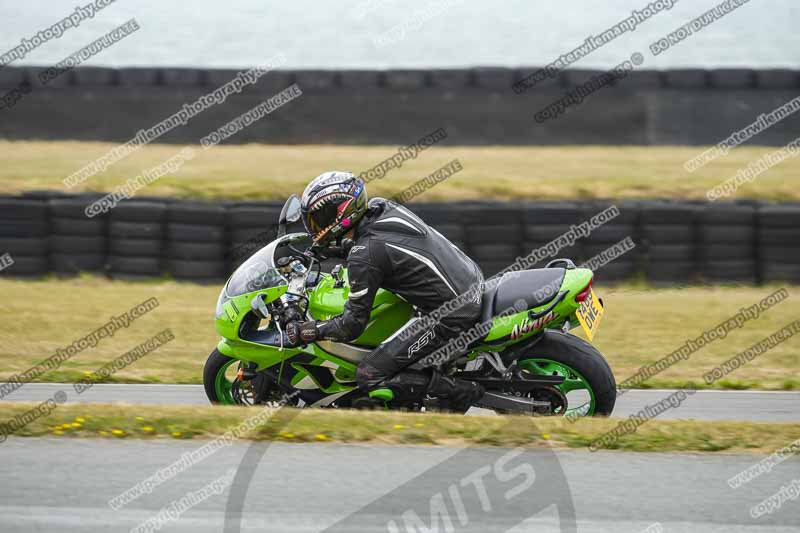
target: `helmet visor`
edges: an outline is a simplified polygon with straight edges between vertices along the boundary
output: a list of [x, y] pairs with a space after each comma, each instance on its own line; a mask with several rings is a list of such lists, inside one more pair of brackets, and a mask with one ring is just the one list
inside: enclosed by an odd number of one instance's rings
[[306, 223], [306, 228], [315, 238], [336, 220], [338, 213], [338, 206], [332, 202], [321, 206], [317, 207], [311, 211], [306, 213], [304, 219]]

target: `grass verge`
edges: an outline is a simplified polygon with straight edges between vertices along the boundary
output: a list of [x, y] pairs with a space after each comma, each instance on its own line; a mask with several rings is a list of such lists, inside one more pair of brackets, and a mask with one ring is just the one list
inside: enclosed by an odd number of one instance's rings
[[[704, 199], [707, 190], [734, 176], [738, 170], [776, 149], [772, 147], [740, 147], [691, 174], [683, 168], [685, 162], [703, 152], [706, 147], [632, 147], [586, 146], [538, 147], [500, 146], [472, 147], [443, 145], [431, 148], [368, 186], [372, 196], [392, 196], [457, 157], [465, 169], [419, 197], [418, 201], [579, 199], [584, 198], [645, 198], [658, 197]], [[370, 169], [397, 151], [395, 146], [271, 145], [225, 145], [202, 151], [173, 174], [162, 177], [142, 190], [139, 194], [188, 198], [268, 199], [283, 200], [291, 193], [299, 193], [314, 176], [331, 169], [350, 170], [356, 173]], [[0, 141], [0, 193], [12, 193], [34, 189], [65, 189], [62, 180], [115, 147], [115, 143], [30, 141]], [[154, 144], [143, 147], [103, 172], [91, 177], [70, 191], [110, 191], [147, 169], [153, 168], [176, 154], [180, 146]], [[735, 197], [777, 200], [800, 200], [800, 189], [795, 186], [800, 160], [791, 158], [738, 189]]]
[[[141, 383], [201, 383], [203, 363], [218, 340], [212, 316], [220, 287], [159, 280], [148, 282], [128, 282], [86, 277], [63, 280], [52, 279], [39, 281], [0, 280], [0, 292], [4, 297], [4, 305], [0, 307], [0, 380], [18, 372], [24, 371], [106, 322], [111, 315], [117, 315], [154, 295], [160, 301], [159, 307], [98, 344], [82, 351], [58, 368], [39, 377], [39, 381], [77, 381], [166, 328], [173, 330], [175, 339], [113, 375], [110, 381]], [[688, 287], [670, 289], [635, 286], [604, 287], [600, 283], [595, 289], [604, 300], [607, 309], [594, 343], [608, 360], [619, 382], [634, 374], [642, 364], [654, 362], [679, 348], [687, 338], [693, 338], [729, 317], [742, 307], [754, 304], [778, 287]], [[798, 289], [789, 287], [790, 297], [726, 337], [709, 344], [677, 364], [643, 383], [642, 387], [703, 387], [703, 373], [752, 345], [800, 315], [800, 298], [792, 297]], [[791, 338], [714, 384], [715, 388], [789, 390], [800, 389], [800, 338]], [[29, 330], [22, 325], [36, 325]]]
[[[523, 447], [550, 446], [562, 448], [584, 448], [601, 435], [614, 428], [621, 419], [582, 419], [574, 423], [561, 419], [521, 417], [481, 417], [426, 413], [369, 412], [344, 410], [284, 410], [279, 411], [265, 423], [256, 427], [243, 438], [250, 440], [353, 443]], [[258, 410], [235, 407], [200, 407], [69, 404], [60, 407], [11, 434], [26, 437], [54, 436], [64, 438], [208, 439], [218, 436], [256, 414]], [[741, 422], [675, 421], [650, 420], [635, 433], [623, 436], [610, 449], [643, 452], [731, 452], [770, 453], [795, 439], [800, 431], [800, 424], [775, 424]], [[0, 418], [7, 420], [32, 408], [34, 403], [1, 403]]]

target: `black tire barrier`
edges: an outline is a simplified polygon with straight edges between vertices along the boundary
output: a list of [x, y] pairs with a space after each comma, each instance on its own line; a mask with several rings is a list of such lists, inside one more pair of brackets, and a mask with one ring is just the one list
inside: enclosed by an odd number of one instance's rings
[[224, 225], [226, 222], [226, 216], [227, 212], [224, 206], [217, 205], [193, 203], [186, 202], [186, 203], [177, 202], [172, 204], [168, 207], [166, 219], [168, 223], [194, 224], [213, 225]]
[[104, 255], [106, 240], [103, 236], [87, 236], [59, 235], [57, 234], [50, 237], [50, 250], [55, 253], [68, 254], [97, 254]]
[[[228, 236], [226, 222], [231, 214], [225, 206], [184, 202], [174, 204], [169, 207], [167, 215], [166, 236], [163, 253], [165, 257], [164, 265], [167, 273], [177, 279], [187, 279], [201, 281], [224, 278], [230, 271], [231, 262], [225, 243]], [[246, 209], [237, 208], [236, 219], [250, 222], [254, 214]]]
[[691, 245], [694, 239], [694, 227], [690, 221], [684, 224], [668, 224], [661, 225], [655, 224], [641, 225], [641, 234], [644, 241], [650, 245], [667, 244], [684, 244]]
[[463, 227], [463, 222], [462, 211], [466, 205], [460, 203], [454, 203], [450, 204], [412, 204], [404, 206], [427, 223], [436, 227], [443, 224], [451, 225], [455, 225]]
[[640, 222], [643, 226], [664, 225], [683, 225], [692, 222], [699, 206], [688, 204], [681, 204], [670, 202], [649, 201], [640, 203]]
[[[67, 198], [55, 198], [48, 201], [49, 206], [50, 216], [60, 218], [86, 219], [85, 209], [88, 205], [98, 197], [92, 196], [85, 196], [84, 195]], [[101, 216], [93, 219], [101, 218], [105, 218]]]
[[112, 255], [108, 257], [108, 268], [112, 277], [123, 276], [130, 274], [135, 275], [155, 277], [161, 276], [161, 259], [157, 257], [134, 257], [116, 256]]
[[711, 260], [704, 263], [702, 275], [705, 279], [712, 282], [755, 283], [756, 279], [756, 261], [753, 259], [735, 260], [719, 261]]
[[483, 273], [484, 277], [488, 279], [501, 271], [506, 269], [510, 265], [507, 263], [502, 261], [486, 260], [481, 260], [476, 262], [480, 268]]
[[221, 243], [211, 242], [207, 243], [201, 242], [172, 242], [167, 244], [167, 256], [171, 258], [182, 260], [204, 260], [208, 261], [219, 260], [225, 256], [225, 246]]
[[742, 260], [751, 259], [754, 255], [751, 243], [719, 244], [711, 243], [701, 248], [701, 255], [702, 259], [715, 261], [722, 260]]
[[124, 257], [159, 257], [163, 248], [163, 244], [161, 239], [118, 238], [113, 238], [109, 240], [109, 254]]
[[109, 234], [112, 239], [140, 239], [161, 240], [164, 232], [162, 223], [158, 222], [132, 222], [112, 220], [109, 224]]
[[800, 264], [768, 263], [762, 265], [762, 272], [763, 280], [767, 282], [785, 282], [800, 283]]
[[611, 244], [616, 243], [628, 237], [634, 237], [636, 227], [633, 223], [625, 224], [615, 224], [612, 222], [594, 229], [586, 239], [586, 243], [602, 243]]
[[760, 281], [769, 282], [785, 281], [800, 282], [800, 222], [800, 205], [769, 205], [760, 207], [757, 211], [758, 223], [757, 239], [758, 245], [758, 268]]
[[49, 241], [47, 237], [32, 237], [28, 238], [10, 237], [0, 237], [0, 254], [9, 253], [14, 257], [21, 256], [45, 256], [49, 250]]
[[4, 269], [0, 270], [0, 276], [11, 277], [38, 277], [47, 274], [50, 270], [48, 258], [46, 255], [38, 255], [34, 256], [12, 256], [14, 263]]
[[546, 203], [538, 204], [534, 203], [525, 206], [523, 213], [523, 222], [526, 226], [531, 225], [561, 225], [568, 226], [582, 222], [584, 219], [584, 208], [575, 203]]
[[9, 237], [41, 237], [47, 235], [49, 229], [47, 220], [4, 219], [0, 221], [0, 238]]
[[9, 254], [14, 262], [0, 271], [0, 275], [9, 276], [37, 276], [45, 274], [49, 269], [48, 253], [49, 249], [48, 237], [50, 230], [47, 202], [40, 199], [36, 199], [12, 197], [0, 197], [0, 242], [3, 246], [0, 250], [0, 255]]
[[645, 268], [645, 276], [649, 281], [659, 283], [670, 283], [678, 281], [687, 282], [692, 280], [696, 275], [696, 270], [694, 261], [650, 261]]
[[632, 278], [637, 274], [635, 262], [629, 261], [628, 262], [617, 260], [601, 266], [593, 271], [595, 280], [600, 283], [624, 281]]
[[466, 238], [466, 232], [463, 226], [455, 224], [434, 224], [434, 228], [450, 241], [454, 241], [465, 242]]
[[109, 238], [109, 246], [108, 269], [112, 277], [131, 275], [138, 276], [145, 275], [158, 276], [162, 275], [162, 253], [165, 234], [165, 223], [168, 207], [166, 202], [141, 200], [125, 200], [110, 211], [108, 228]]
[[518, 246], [511, 244], [482, 244], [480, 245], [475, 245], [470, 248], [470, 254], [474, 259], [479, 260], [503, 261], [507, 264], [511, 264], [515, 260], [518, 255]]
[[205, 225], [183, 224], [172, 223], [167, 225], [167, 240], [173, 242], [196, 242], [200, 243], [215, 242], [222, 242], [225, 236], [225, 230], [223, 225]]
[[276, 225], [281, 211], [281, 205], [277, 204], [271, 205], [245, 206], [240, 205], [231, 207], [227, 211], [227, 221], [228, 227], [235, 229], [240, 228], [264, 228], [272, 225]]
[[0, 199], [0, 220], [45, 220], [48, 213], [48, 204], [42, 201], [26, 199], [18, 199], [6, 197]]
[[[643, 200], [635, 202], [546, 202], [522, 204], [477, 202], [412, 204], [408, 207], [432, 225], [491, 274], [510, 266], [518, 256], [528, 256], [611, 204], [620, 206], [620, 215], [570, 246], [550, 253], [535, 266], [540, 267], [554, 258], [567, 257], [579, 264], [630, 235], [638, 247], [599, 269], [603, 280], [622, 280], [642, 274], [654, 282], [682, 281], [741, 282], [793, 280], [800, 260], [800, 204], [727, 203], [711, 204]], [[190, 202], [152, 199], [123, 202], [107, 216], [85, 218], [85, 207], [99, 194], [69, 196], [37, 190], [19, 197], [0, 197], [0, 254], [8, 253], [20, 263], [5, 270], [3, 276], [77, 273], [81, 269], [107, 273], [115, 278], [138, 279], [167, 274], [178, 278], [221, 281], [225, 275], [276, 237], [276, 222], [281, 206], [277, 203]]]
[[51, 271], [57, 274], [66, 274], [73, 275], [82, 272], [102, 272], [105, 270], [106, 258], [104, 254], [80, 253], [61, 254], [57, 253], [53, 253], [50, 257]]
[[123, 201], [116, 206], [111, 212], [111, 221], [138, 222], [145, 222], [155, 224], [161, 224], [165, 219], [167, 211], [167, 205], [161, 202], [133, 201]]
[[251, 244], [260, 248], [267, 244], [276, 238], [277, 234], [277, 226], [269, 226], [265, 227], [249, 227], [232, 229], [230, 233], [232, 245], [235, 247]]
[[166, 269], [169, 274], [178, 279], [190, 279], [205, 280], [215, 278], [222, 278], [228, 271], [228, 259], [225, 252], [226, 229], [224, 225], [224, 216], [216, 219], [222, 222], [215, 225], [201, 224], [167, 223], [166, 258]]
[[172, 274], [175, 278], [180, 279], [213, 280], [218, 280], [224, 277], [226, 273], [225, 263], [219, 260], [213, 261], [183, 260], [179, 259], [167, 259], [167, 271]]
[[742, 282], [753, 283], [758, 277], [755, 235], [755, 210], [753, 206], [730, 205], [723, 204], [698, 211], [697, 218], [699, 229], [698, 254], [700, 263], [700, 273], [703, 278], [712, 282]]
[[[586, 255], [582, 245], [579, 242], [574, 245], [563, 248], [535, 263], [532, 268], [541, 268], [548, 262], [557, 258], [567, 258], [572, 260], [577, 264], [586, 259]], [[534, 251], [542, 248], [549, 244], [550, 240], [544, 241], [523, 241], [520, 253], [520, 257], [526, 257], [532, 254]]]
[[741, 243], [753, 249], [755, 240], [755, 229], [753, 226], [741, 225], [702, 225], [702, 222], [698, 227], [700, 245], [715, 243]]
[[675, 262], [682, 263], [692, 263], [694, 260], [694, 246], [691, 244], [650, 244], [647, 250], [647, 256], [650, 263], [662, 264]]
[[75, 275], [82, 271], [97, 273], [104, 272], [106, 267], [106, 251], [108, 240], [106, 236], [108, 215], [102, 214], [93, 218], [86, 218], [85, 207], [98, 198], [99, 194], [83, 194], [71, 197], [55, 196], [48, 201], [52, 230], [49, 244], [51, 271], [60, 275]]
[[800, 264], [800, 249], [797, 245], [793, 246], [789, 243], [785, 243], [780, 246], [766, 246], [762, 245], [759, 249], [759, 253], [758, 255], [761, 261], [766, 264], [774, 263], [791, 264]]
[[796, 228], [800, 227], [800, 205], [787, 205], [785, 206], [766, 206], [758, 209], [758, 216], [761, 227], [780, 228]]
[[487, 244], [494, 243], [500, 240], [503, 242], [514, 243], [517, 247], [522, 235], [520, 225], [516, 224], [494, 225], [479, 225], [467, 226], [466, 235], [466, 239], [470, 247], [473, 247], [480, 244]]
[[762, 245], [775, 245], [779, 246], [784, 245], [788, 245], [792, 243], [800, 243], [800, 226], [794, 228], [776, 227], [767, 227], [761, 226], [758, 230], [757, 240]]
[[544, 244], [570, 231], [570, 225], [554, 224], [543, 224], [537, 225], [529, 224], [523, 227], [523, 235], [528, 240]]

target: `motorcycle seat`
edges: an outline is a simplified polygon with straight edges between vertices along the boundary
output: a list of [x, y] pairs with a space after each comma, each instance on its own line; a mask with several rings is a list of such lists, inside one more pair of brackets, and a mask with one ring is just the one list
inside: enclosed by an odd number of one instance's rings
[[551, 300], [557, 295], [562, 284], [565, 274], [565, 268], [545, 268], [506, 273], [492, 288], [491, 285], [484, 290], [481, 315], [481, 322], [488, 322], [495, 316], [509, 308], [513, 307], [518, 300], [523, 300], [529, 309], [539, 306]]

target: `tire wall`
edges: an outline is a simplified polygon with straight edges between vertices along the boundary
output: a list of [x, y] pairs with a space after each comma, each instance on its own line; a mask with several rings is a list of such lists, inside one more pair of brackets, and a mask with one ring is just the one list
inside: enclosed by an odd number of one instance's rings
[[[198, 143], [201, 138], [295, 82], [304, 94], [278, 111], [229, 138], [226, 143], [327, 144], [408, 144], [439, 127], [448, 131], [448, 142], [461, 145], [552, 145], [575, 144], [632, 145], [714, 145], [764, 114], [796, 97], [800, 88], [800, 71], [778, 69], [757, 71], [743, 69], [638, 71], [590, 96], [580, 105], [553, 120], [537, 123], [533, 115], [600, 72], [570, 69], [518, 95], [511, 85], [536, 69], [474, 68], [457, 70], [355, 71], [273, 71], [220, 104], [206, 109], [181, 126], [157, 138], [159, 143]], [[33, 89], [10, 108], [1, 110], [0, 137], [8, 139], [60, 139], [125, 142], [140, 130], [149, 128], [235, 77], [237, 71], [166, 68], [77, 68], [44, 87], [36, 79], [37, 67], [7, 67], [0, 71], [0, 94], [8, 93], [27, 81]], [[795, 113], [754, 137], [759, 145], [786, 145], [800, 129], [800, 113]]]
[[[525, 264], [530, 268], [542, 267], [553, 258], [568, 257], [580, 265], [629, 237], [636, 247], [595, 269], [597, 282], [645, 279], [655, 283], [679, 283], [694, 282], [747, 284], [782, 281], [800, 283], [800, 204], [740, 203], [703, 203], [651, 200], [594, 202], [513, 203], [509, 202], [414, 204], [408, 206], [474, 259], [488, 277], [526, 256], [533, 258]], [[196, 202], [149, 198], [124, 201], [104, 217], [86, 218], [84, 208], [96, 197], [88, 195], [39, 194], [0, 197], [0, 255], [8, 253], [15, 263], [1, 270], [0, 276], [34, 277], [52, 273], [65, 276], [87, 271], [122, 279], [141, 279], [165, 276], [196, 282], [219, 282], [256, 251], [275, 238], [281, 203]], [[584, 236], [558, 246], [552, 242], [614, 204], [620, 213]]]

